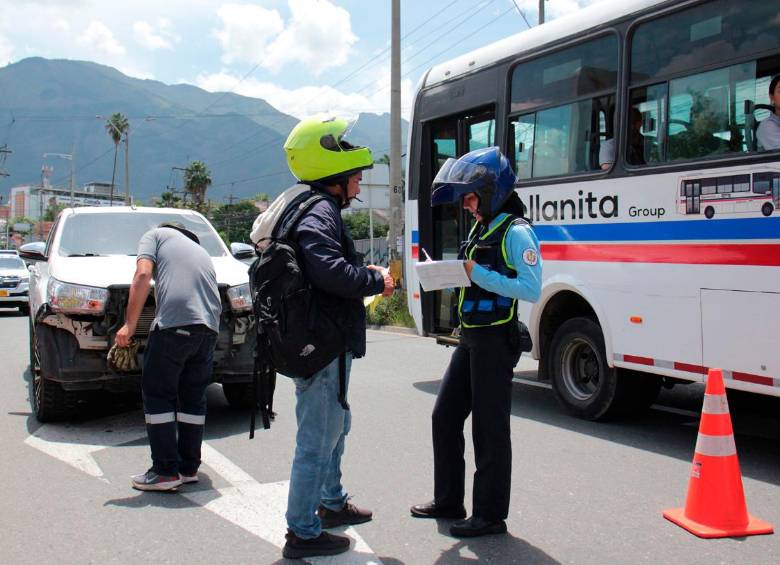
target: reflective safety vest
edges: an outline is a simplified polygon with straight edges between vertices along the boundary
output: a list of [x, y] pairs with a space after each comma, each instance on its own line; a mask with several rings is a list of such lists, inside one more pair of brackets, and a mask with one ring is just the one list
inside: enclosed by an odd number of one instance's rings
[[[472, 259], [485, 268], [510, 278], [517, 278], [517, 273], [508, 255], [506, 245], [506, 236], [513, 225], [527, 225], [526, 221], [516, 216], [506, 215], [500, 223], [492, 228], [480, 223], [475, 224], [470, 233], [469, 238], [461, 251], [460, 258], [467, 260]], [[460, 292], [458, 310], [462, 328], [470, 328], [495, 326], [507, 323], [515, 319], [517, 310], [517, 299], [502, 296], [484, 289], [475, 284], [468, 287], [461, 287]]]

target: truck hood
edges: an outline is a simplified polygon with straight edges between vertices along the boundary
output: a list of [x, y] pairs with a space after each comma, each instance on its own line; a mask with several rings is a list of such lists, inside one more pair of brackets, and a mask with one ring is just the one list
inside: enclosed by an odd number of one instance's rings
[[23, 277], [29, 277], [29, 272], [25, 269], [0, 269], [0, 276], [18, 277], [22, 278]]
[[[59, 257], [50, 264], [50, 275], [62, 282], [104, 288], [113, 285], [129, 285], [132, 281], [136, 266], [136, 256], [121, 256], [117, 255], [100, 257]], [[233, 286], [248, 282], [248, 266], [242, 263], [231, 256], [212, 257], [218, 284], [223, 285]]]

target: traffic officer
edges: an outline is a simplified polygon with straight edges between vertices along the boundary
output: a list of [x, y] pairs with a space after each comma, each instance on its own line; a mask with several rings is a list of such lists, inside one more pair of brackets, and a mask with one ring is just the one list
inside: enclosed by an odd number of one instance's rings
[[[456, 160], [448, 159], [434, 179], [431, 200], [433, 206], [460, 200], [476, 221], [461, 251], [464, 267], [473, 284], [460, 289], [458, 308], [460, 323], [460, 341], [445, 372], [432, 415], [432, 429], [434, 456], [434, 501], [411, 507], [412, 516], [423, 518], [452, 518], [461, 520], [450, 525], [450, 533], [457, 537], [471, 537], [505, 532], [510, 496], [511, 462], [510, 415], [513, 371], [522, 351], [531, 350], [527, 328], [517, 320], [517, 300], [536, 302], [540, 296], [542, 265], [538, 241], [529, 223], [522, 218], [523, 206], [514, 190], [515, 175], [510, 164], [496, 146], [473, 151]], [[472, 416], [472, 431], [476, 463], [474, 479], [472, 515], [465, 520], [464, 493], [465, 471], [463, 425], [470, 412]]]

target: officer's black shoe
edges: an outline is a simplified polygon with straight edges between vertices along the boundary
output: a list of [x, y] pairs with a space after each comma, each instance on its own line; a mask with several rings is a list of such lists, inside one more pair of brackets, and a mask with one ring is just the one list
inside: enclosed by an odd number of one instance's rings
[[328, 529], [338, 527], [344, 525], [355, 525], [370, 521], [372, 518], [372, 514], [371, 510], [361, 509], [348, 501], [340, 511], [333, 511], [321, 505], [318, 510], [318, 515], [321, 521], [321, 528]]
[[350, 540], [348, 537], [335, 535], [323, 531], [317, 538], [307, 539], [300, 538], [289, 529], [285, 537], [287, 541], [283, 549], [283, 557], [290, 559], [299, 559], [308, 557], [339, 554], [348, 551], [350, 547]]
[[504, 520], [487, 521], [474, 515], [465, 520], [459, 521], [451, 525], [450, 530], [451, 535], [458, 537], [476, 537], [486, 535], [507, 533], [507, 527]]
[[412, 517], [425, 518], [438, 518], [461, 519], [466, 517], [466, 511], [463, 506], [447, 507], [437, 505], [435, 501], [429, 501], [431, 502], [412, 506], [410, 509]]

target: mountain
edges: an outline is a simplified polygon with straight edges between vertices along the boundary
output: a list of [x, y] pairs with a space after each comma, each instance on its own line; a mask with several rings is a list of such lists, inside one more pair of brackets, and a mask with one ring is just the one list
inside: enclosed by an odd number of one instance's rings
[[[182, 187], [181, 172], [171, 167], [183, 167], [193, 160], [203, 160], [211, 170], [213, 183], [206, 196], [218, 201], [230, 194], [246, 198], [262, 191], [275, 196], [293, 182], [281, 146], [298, 119], [277, 110], [263, 100], [229, 93], [211, 93], [191, 85], [172, 85], [129, 77], [111, 67], [83, 61], [51, 60], [35, 57], [0, 68], [0, 146], [6, 144], [11, 151], [2, 167], [11, 176], [0, 179], [0, 193], [6, 194], [11, 186], [40, 183], [41, 166], [45, 163], [54, 167], [53, 184], [63, 186], [69, 183], [70, 162], [56, 157], [43, 158], [44, 153], [74, 154], [76, 185], [94, 181], [111, 182], [115, 146], [105, 130], [105, 118], [115, 112], [122, 112], [130, 120], [130, 185], [134, 198], [146, 201], [171, 187]], [[371, 146], [378, 158], [389, 151], [389, 115], [361, 114], [349, 137], [351, 143]], [[119, 192], [124, 192], [124, 144], [120, 144], [115, 183]], [[405, 145], [407, 123], [402, 123], [402, 139]]]

